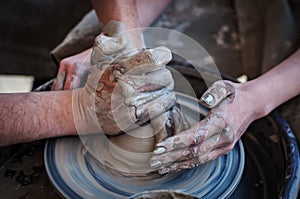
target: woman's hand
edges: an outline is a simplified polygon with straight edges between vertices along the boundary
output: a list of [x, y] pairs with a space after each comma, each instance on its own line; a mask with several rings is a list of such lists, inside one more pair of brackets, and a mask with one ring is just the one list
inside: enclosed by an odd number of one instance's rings
[[233, 83], [228, 81], [216, 81], [203, 95], [200, 101], [203, 105], [211, 109], [206, 118], [196, 124], [189, 129], [169, 138], [164, 141], [157, 144], [151, 162], [152, 167], [158, 168], [161, 174], [192, 168], [201, 164], [207, 162], [227, 153], [232, 150], [235, 144], [240, 138], [246, 130], [250, 123], [256, 119], [262, 116], [255, 98], [248, 92], [248, 84]]

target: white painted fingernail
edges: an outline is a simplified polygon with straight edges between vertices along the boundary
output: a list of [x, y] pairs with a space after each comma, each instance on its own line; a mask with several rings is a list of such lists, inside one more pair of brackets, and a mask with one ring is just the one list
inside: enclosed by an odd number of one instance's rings
[[169, 118], [166, 123], [166, 126], [169, 128], [173, 127], [172, 126], [171, 119]]
[[155, 160], [151, 162], [150, 166], [153, 167], [158, 167], [162, 165], [162, 162], [160, 161]]
[[199, 166], [199, 164], [193, 163], [192, 163], [189, 168], [191, 169]]
[[159, 147], [155, 149], [154, 152], [155, 155], [159, 155], [165, 152], [167, 150], [163, 147]]
[[228, 124], [223, 130], [223, 131], [225, 134], [230, 132], [230, 126]]
[[164, 167], [166, 168], [160, 169], [159, 172], [158, 170], [159, 174], [162, 174], [160, 175], [165, 174], [169, 173], [170, 169], [168, 167]]
[[206, 93], [208, 94], [203, 95], [201, 99], [203, 102], [209, 106], [212, 106], [213, 105], [215, 100], [213, 96], [213, 95], [210, 94], [210, 93]]

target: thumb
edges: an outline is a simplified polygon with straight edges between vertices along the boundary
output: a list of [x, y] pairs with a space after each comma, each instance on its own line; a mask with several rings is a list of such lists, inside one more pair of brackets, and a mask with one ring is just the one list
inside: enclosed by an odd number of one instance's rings
[[217, 106], [222, 101], [228, 97], [232, 95], [234, 95], [234, 88], [231, 84], [231, 83], [227, 81], [219, 80], [212, 84], [212, 86], [207, 89], [207, 90], [202, 96], [200, 100], [200, 103], [206, 107], [208, 108], [212, 108]]
[[169, 63], [172, 59], [172, 55], [171, 51], [167, 47], [161, 46], [159, 47], [157, 47], [153, 49], [149, 49], [149, 51], [152, 55], [155, 60], [156, 60], [156, 64], [161, 65], [165, 65]]

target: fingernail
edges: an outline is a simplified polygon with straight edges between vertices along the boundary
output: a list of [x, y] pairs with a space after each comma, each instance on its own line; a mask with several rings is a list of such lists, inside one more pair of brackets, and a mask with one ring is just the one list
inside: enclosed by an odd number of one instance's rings
[[157, 161], [155, 160], [151, 162], [150, 166], [153, 167], [158, 167], [162, 165], [162, 162], [161, 161]]
[[155, 58], [159, 65], [161, 64], [165, 64], [169, 63], [172, 59], [172, 55], [171, 51], [168, 48], [162, 46], [155, 48], [150, 50], [150, 51]]
[[223, 130], [223, 131], [225, 134], [230, 132], [230, 128], [228, 124]]
[[155, 149], [154, 152], [155, 155], [159, 155], [165, 152], [167, 150], [163, 147], [159, 147]]
[[162, 174], [160, 175], [165, 174], [169, 173], [170, 169], [168, 167], [164, 167], [166, 168], [160, 169], [159, 172], [158, 170], [159, 174]]
[[166, 123], [166, 126], [170, 128], [172, 127], [171, 120], [172, 119], [168, 119]]
[[215, 100], [214, 99], [213, 95], [212, 95], [208, 93], [204, 95], [201, 99], [203, 102], [210, 106], [212, 106], [213, 105]]
[[199, 164], [193, 163], [192, 163], [189, 168], [190, 169], [194, 168], [199, 166]]

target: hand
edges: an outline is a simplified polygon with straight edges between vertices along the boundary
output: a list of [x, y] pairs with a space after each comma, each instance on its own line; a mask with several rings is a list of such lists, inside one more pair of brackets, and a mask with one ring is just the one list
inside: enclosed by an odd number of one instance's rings
[[174, 84], [171, 72], [164, 67], [171, 59], [171, 51], [164, 47], [138, 51], [128, 46], [128, 41], [126, 41], [126, 35], [118, 34], [111, 37], [103, 35], [98, 36], [92, 53], [91, 59], [92, 67], [85, 88], [73, 90], [73, 115], [77, 131], [81, 133], [103, 132], [110, 135], [115, 135], [136, 128], [146, 123], [167, 111], [175, 105], [175, 94], [172, 92]]
[[248, 88], [246, 83], [242, 84], [233, 83], [228, 81], [217, 81], [205, 92], [201, 98], [200, 102], [205, 106], [212, 109], [205, 118], [196, 124], [191, 128], [165, 140], [157, 144], [151, 162], [152, 167], [158, 168], [161, 174], [178, 171], [184, 169], [189, 169], [214, 159], [231, 151], [236, 143], [245, 131], [251, 122], [260, 117], [256, 108], [256, 99], [247, 92]]
[[160, 115], [156, 118], [151, 121], [154, 128], [154, 132], [156, 132], [155, 139], [156, 137], [156, 143], [162, 142], [164, 140], [169, 137], [179, 134], [180, 132], [189, 128], [189, 124], [177, 105], [175, 105], [168, 111]]
[[90, 68], [90, 59], [91, 49], [89, 49], [85, 51], [70, 57], [63, 59], [60, 63], [60, 64], [57, 76], [52, 86], [52, 90], [69, 90], [81, 87], [80, 82], [83, 82], [82, 78], [86, 77], [88, 72]]

